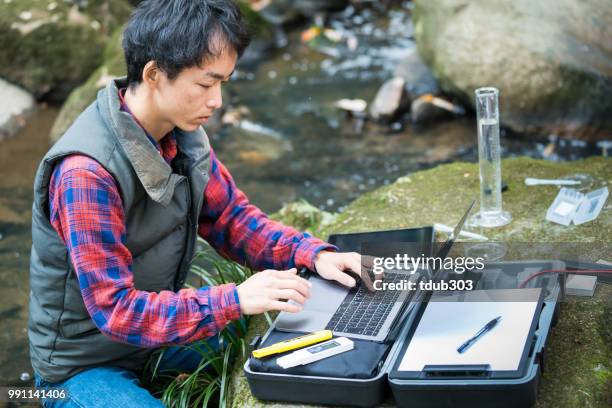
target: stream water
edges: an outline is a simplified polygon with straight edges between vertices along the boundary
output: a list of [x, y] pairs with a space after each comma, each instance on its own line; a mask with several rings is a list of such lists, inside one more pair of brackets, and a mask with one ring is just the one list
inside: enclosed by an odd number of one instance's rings
[[[250, 112], [235, 126], [228, 126], [211, 136], [211, 142], [221, 160], [227, 165], [237, 182], [255, 204], [267, 211], [276, 211], [284, 203], [303, 198], [323, 209], [341, 212], [345, 205], [360, 195], [412, 172], [452, 160], [477, 160], [475, 120], [468, 117], [444, 121], [418, 129], [409, 126], [391, 133], [385, 128], [367, 122], [360, 136], [350, 131], [352, 124], [332, 104], [340, 98], [360, 98], [370, 102], [383, 81], [388, 78], [399, 60], [414, 43], [410, 37], [411, 25], [409, 9], [399, 8], [381, 18], [368, 11], [330, 23], [335, 30], [350, 32], [358, 39], [359, 46], [353, 51], [342, 45], [315, 50], [300, 43], [298, 31], [289, 35], [289, 45], [252, 71], [240, 71], [228, 85], [231, 105], [247, 107]], [[57, 108], [48, 108], [39, 111], [18, 135], [0, 143], [0, 384], [19, 384], [22, 372], [32, 374], [29, 363], [27, 335], [28, 260], [31, 242], [30, 225], [33, 177], [39, 160], [48, 148], [48, 132], [57, 114]], [[502, 156], [526, 155], [541, 158], [547, 144], [522, 137], [509, 139], [502, 133]], [[554, 157], [562, 161], [599, 153], [594, 149], [578, 141], [566, 141]]]

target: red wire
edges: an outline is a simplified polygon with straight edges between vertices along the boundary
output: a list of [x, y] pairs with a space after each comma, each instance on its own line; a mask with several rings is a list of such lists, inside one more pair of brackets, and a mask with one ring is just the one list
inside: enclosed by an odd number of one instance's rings
[[519, 285], [519, 288], [523, 288], [527, 282], [536, 277], [543, 274], [548, 273], [566, 273], [575, 274], [598, 273], [612, 273], [612, 269], [598, 269], [596, 270], [543, 270], [536, 273], [530, 276], [524, 281]]

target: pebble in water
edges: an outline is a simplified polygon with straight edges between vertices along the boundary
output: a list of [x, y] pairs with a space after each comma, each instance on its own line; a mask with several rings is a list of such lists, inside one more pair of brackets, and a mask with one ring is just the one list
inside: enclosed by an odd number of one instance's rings
[[27, 21], [31, 19], [33, 15], [31, 11], [24, 11], [19, 14], [19, 18], [25, 21]]

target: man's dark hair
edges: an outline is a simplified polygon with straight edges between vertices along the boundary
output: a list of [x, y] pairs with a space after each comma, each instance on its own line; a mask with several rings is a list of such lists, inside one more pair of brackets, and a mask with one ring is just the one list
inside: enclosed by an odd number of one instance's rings
[[124, 32], [123, 45], [127, 67], [127, 78], [130, 86], [141, 83], [144, 66], [151, 60], [155, 61], [158, 67], [171, 79], [175, 79], [183, 69], [198, 66], [203, 62], [216, 58], [223, 52], [232, 49], [240, 56], [251, 41], [246, 24], [236, 4], [230, 0], [144, 0], [134, 11]]

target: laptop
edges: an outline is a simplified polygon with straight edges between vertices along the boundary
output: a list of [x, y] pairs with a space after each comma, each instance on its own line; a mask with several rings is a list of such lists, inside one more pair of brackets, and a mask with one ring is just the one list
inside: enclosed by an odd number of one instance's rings
[[[306, 333], [326, 329], [332, 330], [334, 335], [380, 342], [385, 342], [390, 331], [395, 327], [399, 317], [415, 291], [401, 290], [379, 290], [372, 293], [361, 282], [353, 288], [348, 288], [336, 282], [323, 279], [315, 274], [311, 274], [308, 278], [312, 285], [310, 292], [311, 296], [303, 305], [302, 311], [298, 313], [280, 312], [274, 325], [277, 330], [293, 332]], [[436, 270], [427, 269], [413, 273], [409, 273], [405, 271], [385, 271], [384, 282], [398, 282], [402, 280], [417, 282], [422, 279], [424, 275], [428, 275], [435, 280], [438, 275]], [[439, 258], [446, 258], [456, 238], [462, 229], [465, 222], [475, 203], [474, 200], [454, 229], [452, 234], [435, 255]]]

